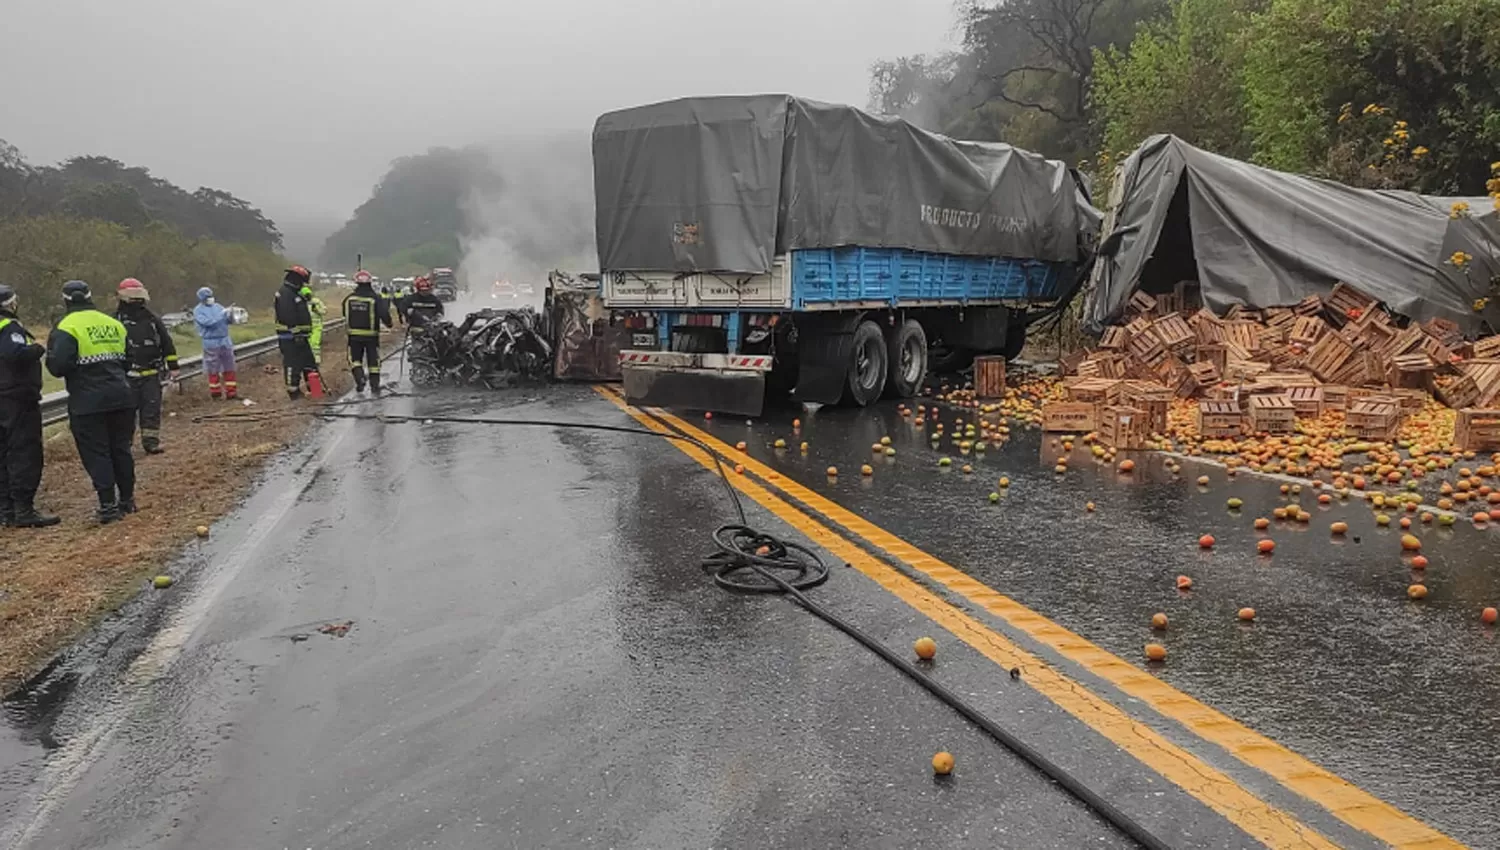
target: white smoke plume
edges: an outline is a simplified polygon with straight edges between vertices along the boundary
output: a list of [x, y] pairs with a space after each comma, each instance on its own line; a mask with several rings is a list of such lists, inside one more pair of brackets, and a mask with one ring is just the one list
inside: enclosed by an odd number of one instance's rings
[[593, 172], [588, 133], [526, 138], [512, 138], [487, 145], [494, 173], [500, 177], [498, 189], [474, 190], [464, 203], [465, 233], [459, 237], [463, 257], [458, 271], [475, 297], [486, 298], [494, 281], [504, 279], [519, 287], [530, 284], [535, 294], [531, 299], [539, 308], [548, 270], [576, 272], [597, 270], [594, 232]]

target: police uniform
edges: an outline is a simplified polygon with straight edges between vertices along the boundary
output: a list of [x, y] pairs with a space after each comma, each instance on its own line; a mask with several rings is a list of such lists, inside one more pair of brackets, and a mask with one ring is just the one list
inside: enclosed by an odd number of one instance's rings
[[349, 349], [349, 361], [358, 391], [364, 391], [367, 374], [369, 387], [378, 394], [381, 388], [380, 369], [379, 338], [381, 326], [392, 327], [389, 302], [368, 283], [362, 283], [343, 301], [342, 312], [346, 321]]
[[65, 379], [68, 394], [69, 424], [82, 462], [98, 495], [100, 523], [109, 523], [134, 510], [135, 469], [131, 450], [135, 426], [135, 405], [127, 375], [126, 329], [119, 320], [95, 309], [85, 285], [67, 300], [68, 312], [49, 335], [45, 365], [52, 374]]
[[[0, 526], [13, 525], [36, 527], [57, 524], [58, 517], [39, 513], [35, 508], [34, 500], [40, 485], [43, 466], [42, 420], [40, 405], [42, 381], [41, 362], [46, 350], [21, 324], [13, 311], [0, 306]], [[4, 297], [14, 297], [6, 287]]]
[[161, 371], [165, 369], [174, 373], [178, 371], [178, 356], [170, 332], [156, 315], [141, 301], [121, 301], [115, 317], [126, 327], [127, 374], [135, 402], [143, 450], [150, 454], [160, 453], [160, 432], [162, 413], [162, 394]]

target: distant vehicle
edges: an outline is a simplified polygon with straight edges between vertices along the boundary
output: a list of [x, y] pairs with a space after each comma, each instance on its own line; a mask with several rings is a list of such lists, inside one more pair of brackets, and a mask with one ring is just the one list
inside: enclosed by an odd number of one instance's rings
[[448, 302], [455, 301], [462, 290], [455, 274], [452, 268], [439, 267], [432, 269], [429, 278], [433, 287], [433, 292], [441, 301]]
[[250, 322], [250, 314], [247, 309], [237, 305], [230, 305], [226, 309], [230, 324], [246, 324]]
[[193, 323], [193, 315], [189, 312], [174, 312], [162, 314], [160, 318], [164, 326], [170, 329], [185, 324]]
[[518, 286], [518, 292], [521, 297], [530, 298], [535, 296], [535, 289], [533, 285], [529, 283], [523, 283]]
[[492, 300], [505, 301], [515, 301], [518, 297], [518, 293], [516, 287], [507, 280], [497, 280], [492, 284], [491, 295]]

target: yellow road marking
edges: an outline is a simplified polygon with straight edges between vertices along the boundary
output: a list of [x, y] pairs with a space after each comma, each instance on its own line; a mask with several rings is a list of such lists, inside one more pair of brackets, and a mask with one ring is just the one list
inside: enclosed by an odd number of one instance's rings
[[1046, 645], [1209, 742], [1215, 743], [1243, 762], [1266, 773], [1285, 786], [1321, 806], [1346, 823], [1400, 850], [1462, 850], [1464, 845], [1265, 736], [1249, 728], [987, 586], [955, 568], [786, 477], [666, 411], [652, 411], [677, 429], [715, 448], [718, 453], [763, 478], [775, 481], [776, 487], [861, 538]]
[[[1338, 846], [1288, 813], [1261, 800], [1226, 775], [1094, 693], [1045, 664], [1007, 638], [929, 592], [918, 583], [873, 556], [764, 487], [744, 477], [731, 475], [731, 485], [824, 549], [838, 557], [1002, 667], [1023, 667], [1028, 685], [1268, 847], [1331, 850]], [[641, 424], [657, 433], [670, 434], [671, 430], [601, 387], [595, 389]], [[672, 443], [709, 471], [718, 471], [712, 457], [695, 446], [678, 441]]]

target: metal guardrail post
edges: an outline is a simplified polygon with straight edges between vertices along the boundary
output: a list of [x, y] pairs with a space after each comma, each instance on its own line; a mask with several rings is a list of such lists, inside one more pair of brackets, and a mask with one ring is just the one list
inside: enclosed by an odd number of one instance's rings
[[[40, 404], [44, 425], [49, 425], [64, 421], [68, 418], [67, 406], [69, 394], [65, 391], [58, 391], [44, 396]], [[278, 339], [275, 335], [237, 344], [234, 348], [236, 360], [252, 361], [265, 354], [278, 350]], [[202, 355], [179, 360], [179, 380], [185, 380], [202, 375]], [[324, 329], [329, 330], [341, 327], [345, 324], [345, 318], [330, 319], [324, 323]]]

